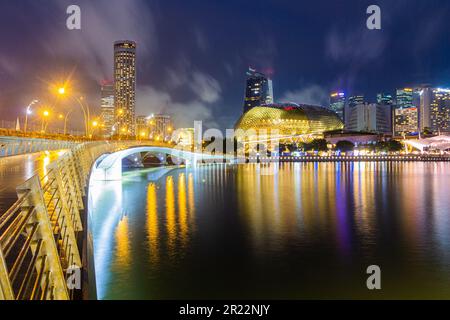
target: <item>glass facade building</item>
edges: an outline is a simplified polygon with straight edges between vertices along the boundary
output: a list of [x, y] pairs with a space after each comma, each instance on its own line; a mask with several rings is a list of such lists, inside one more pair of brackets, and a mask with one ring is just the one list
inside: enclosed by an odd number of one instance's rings
[[450, 89], [446, 89], [436, 88], [433, 92], [432, 100], [430, 106], [430, 129], [436, 133], [440, 132], [449, 133], [450, 131]]
[[378, 93], [377, 96], [377, 102], [378, 104], [387, 105], [392, 105], [393, 103], [393, 98], [391, 94], [382, 93]]
[[393, 112], [393, 127], [394, 135], [406, 135], [418, 132], [419, 128], [419, 117], [418, 106], [416, 101], [417, 91], [411, 88], [404, 88], [402, 89], [397, 89], [396, 94], [396, 101]]
[[341, 92], [334, 92], [330, 94], [330, 109], [336, 113], [342, 121], [343, 119], [344, 121], [344, 111], [346, 103], [346, 100], [345, 93]]
[[349, 107], [353, 107], [357, 105], [363, 104], [365, 103], [365, 99], [364, 95], [353, 95], [355, 96], [350, 96], [348, 100], [348, 105]]
[[265, 75], [253, 69], [249, 68], [247, 74], [246, 87], [244, 101], [244, 113], [257, 106], [264, 104], [268, 104], [273, 103], [273, 88], [272, 81]]

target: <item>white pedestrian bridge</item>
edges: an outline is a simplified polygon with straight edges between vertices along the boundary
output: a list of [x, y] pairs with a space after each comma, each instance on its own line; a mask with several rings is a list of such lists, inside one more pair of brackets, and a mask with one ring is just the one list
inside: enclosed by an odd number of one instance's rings
[[98, 180], [110, 181], [115, 180], [122, 180], [122, 160], [135, 154], [140, 154], [144, 153], [149, 154], [170, 156], [173, 162], [177, 164], [183, 164], [195, 166], [200, 162], [215, 162], [222, 163], [226, 160], [231, 161], [233, 158], [227, 155], [215, 155], [198, 153], [174, 148], [158, 146], [139, 146], [137, 147], [133, 147], [108, 154], [105, 154], [98, 158], [92, 169], [92, 175], [93, 179]]
[[[42, 148], [66, 149], [60, 157], [47, 165], [42, 176], [37, 174], [16, 188], [18, 199], [6, 212], [0, 214], [0, 300], [61, 300], [76, 299], [88, 293], [89, 283], [93, 283], [94, 273], [89, 255], [83, 256], [82, 252], [89, 252], [91, 247], [87, 226], [88, 217], [85, 205], [89, 177], [106, 180], [120, 180], [122, 175], [122, 159], [139, 153], [163, 154], [181, 160], [188, 165], [195, 165], [200, 162], [223, 162], [230, 157], [219, 155], [206, 155], [177, 149], [163, 144], [145, 145], [138, 141], [104, 141], [47, 145], [37, 147], [29, 147], [27, 140], [23, 148], [2, 148], [7, 151], [0, 157], [38, 151]], [[84, 272], [82, 290], [78, 290], [70, 281], [74, 273], [79, 275]]]

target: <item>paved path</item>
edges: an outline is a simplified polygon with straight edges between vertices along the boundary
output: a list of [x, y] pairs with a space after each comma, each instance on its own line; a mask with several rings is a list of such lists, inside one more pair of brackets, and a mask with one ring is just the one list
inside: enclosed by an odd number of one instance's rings
[[47, 165], [52, 161], [58, 158], [60, 151], [52, 151], [50, 152], [42, 152], [36, 153], [3, 158], [0, 158], [0, 215], [3, 213], [17, 200], [16, 187], [36, 174], [45, 175]]

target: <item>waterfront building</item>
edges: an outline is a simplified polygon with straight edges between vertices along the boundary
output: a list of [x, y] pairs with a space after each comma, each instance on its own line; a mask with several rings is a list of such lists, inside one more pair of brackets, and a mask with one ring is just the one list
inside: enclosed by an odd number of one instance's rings
[[136, 43], [132, 41], [118, 41], [114, 43], [114, 77], [115, 99], [115, 109], [117, 129], [120, 135], [135, 135], [135, 125], [136, 81]]
[[407, 135], [419, 132], [418, 131], [418, 107], [409, 107], [407, 108], [395, 108], [393, 118], [394, 116], [394, 135]]
[[414, 97], [419, 92], [411, 88], [404, 88], [402, 89], [397, 89], [396, 94], [396, 101], [393, 110], [393, 129], [394, 135], [407, 135], [417, 133], [419, 129], [419, 123], [418, 106], [413, 103], [418, 100]]
[[241, 129], [245, 131], [250, 130], [254, 130], [258, 133], [263, 131], [270, 135], [274, 130], [282, 136], [315, 134], [320, 135], [327, 131], [339, 130], [343, 130], [343, 123], [336, 113], [326, 108], [319, 106], [315, 106], [300, 104], [289, 103], [287, 104], [271, 104], [258, 106], [251, 109], [240, 118], [235, 125], [235, 129]]
[[386, 135], [384, 134], [381, 135], [376, 133], [360, 132], [333, 132], [331, 133], [326, 133], [323, 138], [329, 143], [335, 145], [340, 141], [348, 141], [352, 142], [355, 146], [361, 145], [374, 144], [386, 138]]
[[170, 115], [159, 114], [153, 115], [147, 118], [147, 122], [150, 129], [150, 138], [151, 138], [157, 141], [169, 141], [172, 139], [172, 135], [174, 128], [172, 120]]
[[269, 104], [274, 102], [273, 94], [273, 89], [272, 80], [268, 78], [265, 74], [258, 72], [250, 67], [247, 73], [246, 86], [244, 101], [244, 113], [257, 106], [264, 104]]
[[346, 103], [346, 99], [345, 94], [344, 92], [341, 92], [337, 91], [339, 92], [334, 92], [330, 94], [330, 104], [329, 108], [337, 114], [342, 121], [344, 120], [344, 111]]
[[422, 132], [428, 130], [434, 133], [445, 132], [450, 132], [450, 89], [423, 87], [420, 93], [420, 107], [419, 111], [420, 117], [419, 125]]
[[102, 133], [103, 137], [107, 138], [111, 136], [113, 132], [113, 128], [115, 120], [114, 94], [114, 85], [110, 82], [104, 81], [101, 85], [101, 125]]
[[148, 138], [150, 134], [150, 128], [148, 124], [147, 116], [142, 116], [142, 115], [136, 117], [136, 136], [140, 137], [141, 138]]
[[350, 131], [361, 132], [366, 132], [381, 133], [386, 134], [391, 132], [391, 108], [389, 105], [364, 103], [349, 108], [348, 115], [346, 118], [346, 130]]

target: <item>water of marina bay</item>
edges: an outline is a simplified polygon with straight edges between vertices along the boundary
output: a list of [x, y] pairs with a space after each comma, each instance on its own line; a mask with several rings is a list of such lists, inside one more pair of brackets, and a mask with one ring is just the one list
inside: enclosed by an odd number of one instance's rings
[[[217, 165], [172, 169], [144, 169], [124, 173], [123, 182], [90, 182], [90, 226], [93, 236], [98, 299], [269, 299], [379, 298], [383, 299], [450, 298], [450, 163], [394, 162], [357, 162], [353, 163], [304, 163]], [[366, 288], [367, 267], [374, 264], [381, 267], [381, 290], [371, 291]]]

